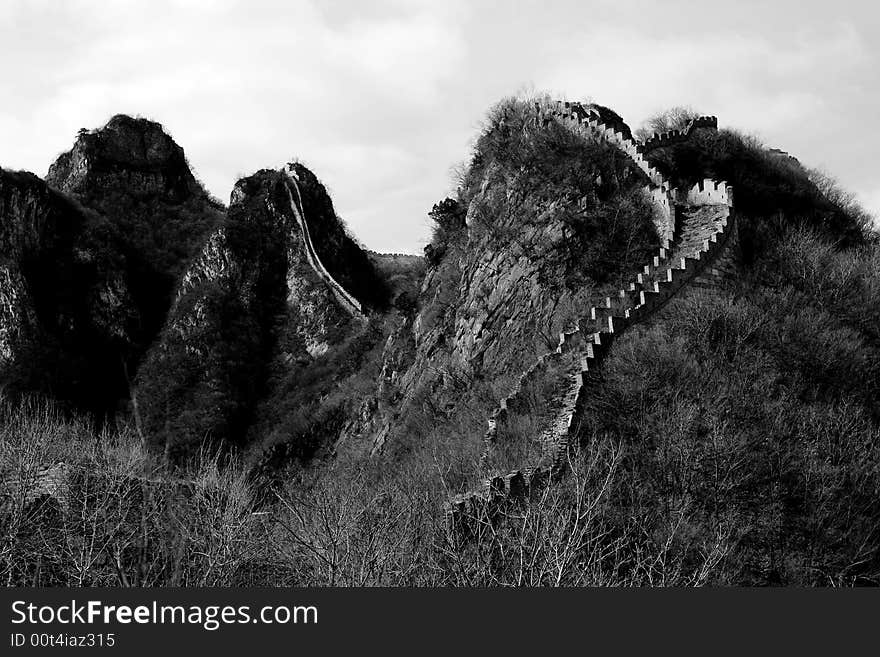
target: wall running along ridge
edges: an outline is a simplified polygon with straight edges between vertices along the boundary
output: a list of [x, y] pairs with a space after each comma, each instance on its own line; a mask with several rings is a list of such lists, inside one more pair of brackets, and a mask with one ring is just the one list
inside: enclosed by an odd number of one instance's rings
[[363, 314], [361, 304], [338, 283], [324, 266], [314, 248], [307, 223], [305, 219], [302, 200], [297, 175], [292, 166], [290, 164], [282, 170], [295, 191], [298, 203], [294, 200], [289, 184], [287, 190], [290, 201], [291, 209], [301, 230], [306, 249], [306, 254], [310, 265], [319, 276], [329, 287], [339, 302], [352, 316], [360, 318]]
[[[8, 510], [13, 490], [21, 492], [20, 496], [27, 506], [41, 499], [58, 501], [63, 482], [74, 467], [59, 461], [26, 476], [0, 476], [0, 514]], [[323, 264], [315, 249], [303, 211], [302, 199], [295, 171], [289, 165], [285, 170], [285, 185], [291, 209], [300, 229], [309, 265], [329, 288], [342, 307], [353, 317], [360, 320], [365, 320], [361, 304], [337, 282]], [[225, 272], [232, 272], [235, 267], [224, 247], [226, 236], [225, 230], [222, 226], [209, 237], [200, 257], [204, 266], [189, 271], [184, 275], [178, 288], [171, 314], [186, 294], [201, 283], [220, 276]], [[27, 289], [24, 283], [11, 278], [15, 274], [0, 264], [0, 290], [7, 289], [14, 291]], [[0, 364], [10, 355], [4, 345], [11, 343], [16, 336], [9, 331], [0, 328]], [[0, 318], [8, 311], [17, 312], [19, 297], [12, 293], [8, 309], [0, 303]], [[204, 319], [204, 305], [198, 304], [195, 308], [195, 323], [201, 323]], [[184, 338], [191, 326], [175, 326], [177, 332]], [[187, 352], [204, 358], [203, 353], [187, 344]], [[138, 479], [159, 484], [159, 480]], [[160, 349], [167, 349], [164, 343], [160, 342]], [[3, 282], [15, 283], [2, 287]], [[0, 322], [0, 327], [8, 324]]]
[[[675, 199], [671, 186], [658, 170], [650, 166], [646, 159], [641, 155], [638, 144], [625, 136], [625, 132], [603, 124], [595, 112], [578, 104], [556, 102], [547, 110], [536, 102], [537, 122], [541, 125], [545, 125], [554, 120], [560, 120], [570, 128], [588, 138], [606, 140], [621, 148], [654, 184], [644, 189], [654, 209], [655, 225], [664, 248], [660, 250], [659, 257], [665, 258], [666, 251], [675, 231]], [[546, 371], [548, 366], [559, 360], [550, 354], [541, 357], [529, 370], [524, 373], [509, 395], [503, 399], [489, 421], [489, 429], [485, 438], [487, 446], [493, 441], [497, 433], [497, 423], [499, 419], [505, 419], [513, 399], [517, 398], [528, 384]]]
[[590, 139], [605, 141], [615, 146], [625, 153], [650, 181], [650, 185], [643, 189], [654, 210], [656, 227], [662, 242], [671, 240], [675, 230], [675, 202], [672, 186], [659, 170], [649, 164], [640, 145], [635, 141], [627, 136], [628, 129], [624, 130], [616, 126], [605, 124], [595, 110], [577, 103], [571, 103], [559, 101], [546, 108], [536, 103], [539, 124], [547, 124], [555, 120], [560, 121], [570, 129]]
[[[596, 332], [585, 332], [579, 327], [562, 333], [556, 350], [542, 356], [522, 376], [509, 395], [503, 399], [488, 421], [489, 426], [484, 438], [484, 460], [498, 436], [498, 429], [513, 411], [526, 406], [523, 392], [531, 381], [538, 379], [552, 367], [570, 359], [569, 383], [555, 415], [540, 436], [548, 461], [485, 479], [480, 489], [455, 496], [447, 505], [447, 520], [450, 527], [473, 531], [483, 522], [489, 522], [505, 499], [522, 500], [539, 496], [550, 482], [564, 474], [568, 461], [570, 440], [574, 438], [586, 395], [587, 374], [598, 367], [615, 339], [629, 327], [655, 316], [673, 297], [684, 296], [691, 289], [716, 287], [736, 272], [736, 230], [732, 191], [726, 183], [707, 179], [686, 190], [677, 190], [644, 158], [644, 149], [622, 131], [603, 123], [594, 109], [579, 104], [557, 102], [546, 108], [537, 103], [539, 126], [557, 120], [591, 138], [611, 143], [626, 153], [652, 182], [646, 192], [655, 208], [655, 219], [662, 246], [633, 282], [600, 305], [589, 309], [589, 319], [606, 327]], [[706, 124], [717, 125], [714, 116]]]
[[692, 119], [684, 130], [673, 130], [661, 133], [654, 133], [650, 138], [646, 139], [643, 145], [643, 152], [647, 152], [656, 148], [668, 146], [685, 141], [698, 129], [704, 129], [717, 130], [717, 117], [713, 116], [703, 116]]

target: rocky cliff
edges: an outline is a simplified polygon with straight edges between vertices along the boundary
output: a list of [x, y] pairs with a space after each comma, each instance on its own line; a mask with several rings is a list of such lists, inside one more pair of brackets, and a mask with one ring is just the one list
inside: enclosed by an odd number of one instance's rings
[[[324, 361], [366, 329], [368, 307], [381, 301], [382, 284], [365, 254], [348, 237], [336, 217], [328, 194], [311, 171], [297, 163], [281, 171], [263, 170], [236, 183], [226, 219], [210, 236], [179, 282], [170, 316], [140, 375], [136, 402], [144, 431], [170, 458], [186, 453], [207, 439], [214, 444], [231, 445], [259, 442], [275, 432], [275, 424], [287, 420], [268, 400], [282, 394], [277, 404], [291, 403], [278, 389], [296, 389], [305, 385], [303, 378], [311, 378], [312, 390], [328, 385], [340, 372], [328, 371], [328, 377], [315, 376], [315, 362]], [[338, 281], [358, 282], [350, 286], [358, 298]], [[265, 412], [254, 414], [261, 403]]]
[[309, 455], [324, 444], [332, 444], [348, 416], [347, 406], [359, 407], [357, 394], [327, 410], [333, 426], [316, 429], [328, 392], [364, 375], [359, 368], [385, 338], [385, 314], [404, 295], [412, 301], [411, 283], [392, 282], [346, 232], [323, 185], [311, 171], [297, 163], [279, 171], [260, 171], [235, 185], [228, 212], [207, 194], [189, 169], [183, 149], [155, 122], [118, 115], [98, 130], [81, 130], [72, 149], [52, 164], [45, 182], [31, 174], [0, 171], [0, 383], [7, 393], [38, 391], [102, 418], [131, 411], [142, 435], [169, 455], [182, 456], [209, 437], [220, 444], [265, 446], [270, 461], [280, 454]]
[[42, 391], [80, 407], [108, 413], [124, 387], [123, 363], [118, 360], [139, 320], [124, 275], [124, 259], [120, 251], [120, 245], [101, 217], [53, 190], [32, 174], [1, 172], [0, 179], [0, 270], [4, 280], [0, 292], [0, 378], [8, 392]]
[[156, 122], [117, 114], [102, 128], [91, 131], [81, 131], [72, 149], [60, 156], [50, 168], [46, 179], [49, 185], [76, 199], [80, 204], [100, 214], [118, 238], [121, 255], [126, 261], [125, 276], [141, 321], [141, 331], [132, 338], [139, 356], [156, 335], [170, 306], [173, 289], [187, 264], [201, 246], [205, 237], [222, 220], [223, 206], [209, 196], [191, 172], [183, 150]]
[[[41, 252], [46, 241], [54, 232], [57, 207], [49, 191], [40, 180], [30, 174], [9, 172], [0, 169], [0, 256], [0, 367], [5, 374], [20, 357], [20, 351], [37, 338], [36, 308], [23, 272], [28, 258]], [[80, 217], [76, 217], [72, 223], [76, 223]]]
[[435, 233], [424, 258], [367, 253], [348, 235], [325, 188], [310, 169], [294, 162], [280, 171], [263, 170], [236, 183], [228, 211], [209, 197], [188, 168], [184, 152], [158, 123], [119, 115], [99, 130], [80, 132], [74, 147], [51, 166], [46, 184], [31, 175], [4, 173], [0, 211], [4, 220], [0, 349], [6, 385], [43, 390], [104, 415], [128, 404], [132, 381], [138, 382], [130, 407], [143, 435], [170, 457], [185, 455], [203, 441], [249, 447], [258, 461], [308, 457], [325, 448], [354, 453], [404, 453], [425, 442], [465, 440], [454, 449], [477, 460], [488, 417], [541, 355], [555, 348], [561, 332], [577, 330], [589, 310], [629, 282], [671, 237], [673, 206], [665, 171], [674, 168], [681, 190], [726, 164], [704, 144], [720, 140], [715, 121], [701, 133], [663, 142], [652, 149], [650, 166], [626, 124], [612, 110], [592, 104], [577, 121], [547, 119], [546, 108], [509, 100], [496, 107], [473, 152], [456, 197], [434, 206]]
[[[74, 584], [127, 576], [120, 554], [153, 561], [159, 584], [185, 560], [216, 568], [210, 552], [218, 530], [240, 527], [247, 537], [259, 517], [260, 540], [232, 541], [229, 582], [277, 583], [287, 567], [290, 582], [452, 584], [876, 584], [880, 579], [880, 431], [880, 294], [877, 240], [854, 205], [792, 160], [699, 116], [685, 130], [639, 141], [616, 113], [601, 106], [544, 100], [503, 102], [491, 112], [455, 194], [433, 207], [434, 233], [423, 257], [365, 252], [346, 232], [323, 185], [301, 164], [260, 171], [236, 183], [227, 212], [207, 197], [187, 169], [182, 152], [156, 124], [117, 116], [102, 130], [84, 133], [51, 170], [52, 188], [32, 175], [0, 172], [0, 385], [39, 390], [94, 410], [108, 409], [131, 392], [132, 424], [121, 422], [110, 449], [91, 459], [92, 427], [46, 423], [42, 407], [0, 403], [0, 444], [23, 447], [0, 452], [0, 515], [50, 500], [69, 522], [64, 533], [28, 515], [13, 533], [39, 539], [18, 551], [19, 582], [52, 582], [54, 575], [31, 571], [53, 553], [53, 569], [75, 573]], [[144, 497], [71, 492], [97, 472], [113, 481], [167, 487], [168, 516], [142, 508]], [[88, 577], [69, 551], [70, 538], [95, 537], [86, 515], [112, 528]], [[181, 504], [178, 482], [226, 481], [226, 491]], [[225, 467], [202, 460], [205, 447], [242, 458]], [[272, 500], [266, 482], [287, 502], [253, 515], [253, 501]], [[136, 542], [105, 519], [134, 517]], [[173, 479], [120, 475], [133, 469], [174, 473]], [[327, 568], [327, 549], [340, 556]]]
[[[478, 142], [458, 198], [436, 206], [433, 214], [437, 227], [434, 241], [427, 249], [428, 268], [420, 292], [418, 311], [389, 341], [372, 424], [359, 435], [347, 438], [347, 446], [357, 451], [407, 450], [425, 441], [481, 436], [488, 412], [536, 357], [557, 343], [559, 332], [575, 324], [578, 310], [631, 272], [659, 242], [643, 190], [648, 179], [621, 153], [611, 146], [590, 140], [559, 125], [538, 125], [534, 108], [515, 102], [500, 105], [492, 116], [490, 126]], [[456, 450], [478, 456], [480, 445], [462, 439]]]
[[93, 131], [81, 130], [72, 149], [58, 157], [49, 170], [46, 180], [52, 187], [69, 194], [93, 197], [96, 189], [122, 188], [131, 194], [163, 193], [178, 199], [204, 193], [189, 168], [182, 148], [167, 134], [159, 123], [117, 114], [103, 127]]
[[128, 394], [129, 384], [149, 343], [153, 340], [166, 315], [174, 282], [208, 229], [217, 224], [223, 207], [209, 198], [190, 171], [182, 149], [154, 122], [119, 115], [98, 131], [81, 131], [71, 151], [62, 154], [51, 167], [45, 182], [33, 175], [3, 172], [0, 181], [0, 249], [4, 282], [0, 333], [3, 385], [11, 392], [41, 391], [101, 418], [115, 414]]

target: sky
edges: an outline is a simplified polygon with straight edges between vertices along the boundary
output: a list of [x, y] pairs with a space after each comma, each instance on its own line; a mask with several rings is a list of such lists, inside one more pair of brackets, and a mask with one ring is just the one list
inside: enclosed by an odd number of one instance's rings
[[686, 105], [719, 118], [720, 127], [735, 127], [832, 174], [873, 213], [880, 216], [880, 110], [880, 10], [865, 0], [751, 2], [603, 0], [504, 2], [473, 0], [191, 0], [0, 0], [0, 166], [45, 175], [54, 158], [71, 147], [78, 129], [101, 127], [113, 114], [124, 113], [158, 120], [184, 149], [195, 173], [213, 195], [227, 203], [234, 181], [261, 168], [277, 168], [296, 157], [327, 184], [338, 213], [361, 242], [377, 251], [419, 253], [429, 238], [428, 210], [455, 189], [453, 169], [466, 161], [487, 109], [506, 95], [539, 91], [570, 100], [590, 99], [613, 108], [634, 128], [648, 117], [671, 106]]

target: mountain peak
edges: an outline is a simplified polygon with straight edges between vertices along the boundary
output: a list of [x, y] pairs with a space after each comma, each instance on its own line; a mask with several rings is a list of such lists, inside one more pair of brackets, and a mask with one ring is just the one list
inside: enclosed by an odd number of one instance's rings
[[52, 186], [67, 193], [84, 194], [90, 187], [123, 187], [143, 192], [169, 193], [180, 197], [204, 192], [190, 170], [183, 150], [165, 130], [159, 122], [117, 113], [103, 127], [93, 130], [81, 129], [72, 149], [60, 155], [50, 168], [46, 180]]

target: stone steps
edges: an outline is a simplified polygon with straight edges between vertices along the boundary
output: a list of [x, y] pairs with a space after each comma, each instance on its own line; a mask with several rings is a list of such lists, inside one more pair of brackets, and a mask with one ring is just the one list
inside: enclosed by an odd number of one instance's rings
[[557, 102], [548, 115], [538, 106], [538, 121], [562, 120], [598, 139], [605, 139], [627, 153], [649, 178], [653, 186], [652, 199], [658, 203], [659, 233], [662, 237], [662, 246], [633, 281], [600, 304], [589, 309], [588, 317], [575, 329], [561, 333], [557, 351], [544, 355], [522, 376], [512, 392], [502, 400], [489, 422], [490, 427], [484, 438], [486, 451], [496, 439], [499, 422], [505, 421], [512, 408], [519, 408], [517, 400], [529, 379], [547, 371], [547, 363], [556, 362], [564, 354], [575, 351], [579, 354], [579, 367], [568, 374], [569, 382], [565, 393], [554, 406], [557, 411], [539, 437], [549, 461], [489, 478], [479, 490], [455, 496], [446, 508], [450, 525], [474, 531], [473, 523], [491, 519], [503, 498], [531, 499], [565, 471], [570, 439], [575, 432], [579, 413], [586, 395], [589, 372], [596, 370], [607, 355], [615, 338], [632, 325], [645, 320], [706, 268], [717, 274], [712, 265], [718, 258], [735, 228], [731, 215], [732, 195], [727, 183], [705, 180], [686, 190], [674, 191], [660, 173], [646, 162], [640, 146], [615, 127], [603, 125], [596, 112], [577, 104]]

